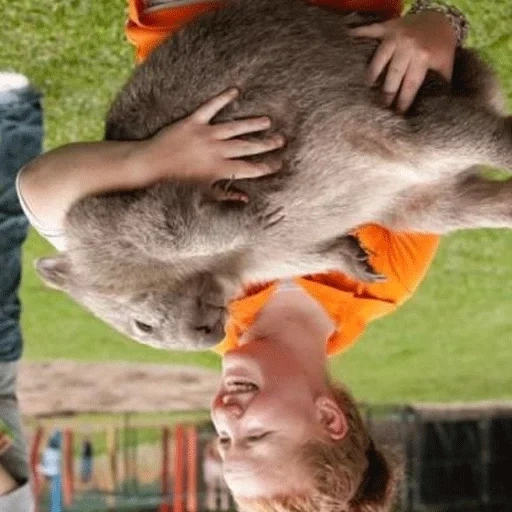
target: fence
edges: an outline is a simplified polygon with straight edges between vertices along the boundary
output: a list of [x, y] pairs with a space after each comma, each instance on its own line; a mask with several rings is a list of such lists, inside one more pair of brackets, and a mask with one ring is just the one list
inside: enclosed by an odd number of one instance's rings
[[387, 445], [404, 464], [404, 476], [399, 497], [399, 510], [406, 512], [512, 512], [512, 403], [497, 404], [456, 405], [412, 407], [370, 407], [364, 408], [368, 425], [375, 439]]
[[[58, 473], [44, 478], [44, 459], [40, 465], [41, 456], [48, 448], [52, 437], [40, 427], [35, 429], [32, 438], [31, 460], [39, 512], [126, 510], [172, 512], [234, 511], [234, 503], [223, 480], [219, 458], [213, 445], [214, 433], [211, 424], [169, 425], [136, 426], [132, 415], [125, 415], [122, 427], [107, 427], [104, 432], [63, 429], [60, 434]], [[387, 447], [404, 466], [404, 476], [398, 499], [399, 510], [403, 512], [512, 512], [512, 404], [497, 407], [484, 406], [438, 407], [361, 407], [369, 428], [376, 442]], [[84, 447], [88, 439], [90, 446], [88, 463]]]
[[[229, 511], [234, 509], [233, 502], [221, 476], [220, 460], [212, 445], [213, 433], [210, 425], [185, 425], [179, 424], [172, 428], [166, 425], [159, 425], [139, 427], [131, 426], [132, 415], [125, 415], [124, 427], [107, 427], [105, 431], [84, 432], [67, 428], [55, 431], [47, 431], [42, 427], [37, 427], [33, 433], [31, 445], [31, 463], [34, 492], [39, 512], [126, 510], [169, 512]], [[56, 438], [61, 439], [57, 447], [58, 457], [49, 456], [51, 462], [56, 461], [57, 470], [52, 469], [45, 456], [52, 447], [52, 441]], [[83, 449], [84, 445], [90, 447], [87, 454]]]

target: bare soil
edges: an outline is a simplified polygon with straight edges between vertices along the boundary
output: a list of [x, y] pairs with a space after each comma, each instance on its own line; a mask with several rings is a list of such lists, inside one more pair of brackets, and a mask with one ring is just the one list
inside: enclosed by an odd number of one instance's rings
[[25, 362], [21, 364], [18, 379], [18, 396], [23, 415], [34, 416], [94, 412], [147, 412], [203, 410], [208, 408], [218, 382], [219, 374], [211, 370], [190, 366], [176, 366], [129, 363], [80, 363], [69, 361], [51, 361], [53, 362], [35, 363]]
[[[219, 376], [217, 372], [194, 366], [179, 366], [133, 363], [79, 363], [71, 361], [54, 361], [41, 363], [21, 362], [17, 386], [22, 414], [29, 416], [48, 416], [78, 413], [105, 413], [195, 411], [208, 409], [217, 387]], [[447, 417], [473, 419], [481, 416], [512, 415], [512, 401], [497, 400], [472, 403], [409, 404], [424, 418]]]

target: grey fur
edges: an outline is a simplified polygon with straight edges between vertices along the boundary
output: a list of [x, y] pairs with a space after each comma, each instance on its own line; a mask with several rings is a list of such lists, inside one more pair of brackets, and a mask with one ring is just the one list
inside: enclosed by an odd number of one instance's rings
[[376, 222], [395, 229], [443, 233], [463, 228], [486, 227], [512, 227], [512, 184], [491, 183], [467, 173], [470, 167], [483, 164], [512, 169], [512, 120], [501, 113], [498, 85], [491, 70], [471, 51], [458, 50], [452, 84], [431, 72], [407, 115], [401, 116], [379, 104], [379, 91], [365, 86], [365, 71], [378, 42], [349, 38], [346, 28], [359, 20], [353, 15], [344, 16], [307, 5], [298, 0], [260, 0], [256, 2], [233, 2], [223, 10], [203, 16], [164, 43], [138, 68], [114, 102], [107, 119], [106, 139], [131, 140], [148, 138], [164, 126], [186, 116], [207, 99], [234, 85], [242, 95], [216, 117], [215, 122], [257, 115], [271, 115], [274, 131], [284, 134], [289, 142], [285, 149], [259, 158], [283, 157], [284, 167], [277, 175], [235, 183], [251, 198], [247, 205], [212, 201], [206, 188], [196, 184], [170, 182], [132, 193], [117, 193], [83, 199], [73, 206], [66, 221], [67, 253], [37, 264], [43, 279], [64, 290], [104, 320], [138, 341], [164, 348], [201, 349], [222, 338], [227, 300], [241, 291], [241, 283], [337, 269], [368, 281], [380, 278], [369, 267], [361, 247], [348, 234], [361, 223]]

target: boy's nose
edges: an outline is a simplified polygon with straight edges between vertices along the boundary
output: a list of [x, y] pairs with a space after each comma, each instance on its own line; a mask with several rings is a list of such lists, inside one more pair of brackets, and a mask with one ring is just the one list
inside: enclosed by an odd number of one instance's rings
[[244, 410], [243, 406], [233, 395], [226, 394], [221, 397], [221, 406], [224, 411], [230, 415], [239, 418], [243, 415]]

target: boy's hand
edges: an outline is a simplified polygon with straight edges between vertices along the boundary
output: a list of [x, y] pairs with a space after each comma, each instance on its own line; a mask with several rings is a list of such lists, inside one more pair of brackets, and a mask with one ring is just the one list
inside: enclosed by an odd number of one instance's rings
[[281, 166], [281, 162], [275, 160], [271, 163], [258, 163], [239, 160], [242, 157], [264, 153], [283, 147], [285, 140], [281, 135], [274, 135], [255, 141], [248, 141], [237, 138], [239, 136], [263, 131], [271, 127], [271, 120], [267, 117], [258, 117], [240, 120], [210, 124], [211, 120], [238, 95], [237, 89], [229, 89], [205, 103], [189, 116], [163, 129], [153, 137], [143, 142], [137, 151], [139, 160], [143, 164], [136, 167], [144, 174], [140, 180], [147, 181], [155, 181], [168, 178], [196, 179], [206, 181], [215, 181], [223, 179], [237, 179], [257, 177], [276, 172]]
[[389, 63], [383, 88], [386, 106], [391, 106], [398, 93], [397, 106], [400, 111], [404, 112], [409, 108], [422, 84], [429, 69], [437, 71], [450, 81], [452, 75], [455, 52], [457, 44], [457, 36], [449, 20], [441, 13], [430, 11], [426, 11], [383, 22], [353, 29], [349, 32], [355, 37], [377, 38], [382, 41], [376, 52], [369, 69], [368, 81], [372, 86]]
[[3, 455], [12, 445], [12, 438], [5, 432], [0, 432], [0, 455]]
[[[11, 476], [0, 462], [0, 496], [4, 496], [14, 491], [18, 486], [18, 484], [12, 476]], [[13, 443], [13, 431], [0, 419], [0, 456], [6, 453]]]

